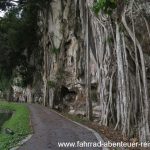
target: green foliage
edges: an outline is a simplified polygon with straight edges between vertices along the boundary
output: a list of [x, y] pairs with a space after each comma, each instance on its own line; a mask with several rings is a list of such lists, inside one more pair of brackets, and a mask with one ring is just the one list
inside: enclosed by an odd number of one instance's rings
[[[21, 68], [19, 72], [23, 79], [23, 86], [26, 86], [28, 84], [32, 84], [33, 80], [34, 73], [36, 72], [37, 66], [34, 66], [30, 64], [31, 56], [37, 56], [41, 58], [41, 53], [39, 49], [39, 42], [40, 36], [38, 32], [38, 24], [37, 26], [38, 18], [38, 12], [40, 9], [44, 9], [48, 7], [49, 6], [48, 4], [49, 0], [32, 0], [28, 1], [24, 0], [17, 0], [15, 5], [12, 0], [0, 0], [0, 10], [7, 10], [7, 12], [4, 17], [0, 18], [0, 70], [2, 70], [6, 72], [7, 78], [11, 78], [13, 75], [14, 70], [19, 66], [21, 66]], [[59, 49], [53, 49], [52, 51], [57, 54], [59, 51]], [[42, 65], [42, 61], [40, 59], [40, 63], [38, 63], [38, 65]]]
[[46, 7], [48, 2], [50, 1], [48, 0], [30, 0], [30, 2], [26, 0], [15, 0], [15, 2], [14, 4], [14, 0], [0, 0], [0, 10], [6, 11], [5, 10], [11, 9], [17, 6], [17, 5], [21, 8], [22, 8], [29, 4], [30, 3], [31, 5], [31, 3], [35, 5], [40, 9], [41, 8], [45, 8]]
[[113, 10], [117, 7], [117, 0], [96, 0], [98, 1], [94, 3], [93, 8], [92, 8], [96, 15], [98, 15], [99, 11], [101, 10], [105, 13], [109, 15], [111, 15]]
[[51, 80], [49, 81], [48, 82], [48, 86], [51, 88], [55, 88], [56, 86], [56, 82]]
[[1, 10], [5, 11], [7, 9], [15, 6], [13, 2], [12, 4], [12, 0], [0, 0], [0, 10]]
[[[32, 81], [36, 67], [37, 66], [31, 66], [29, 62], [30, 58], [33, 54], [36, 55], [39, 53], [39, 44], [38, 46], [40, 36], [37, 34], [38, 28], [37, 22], [38, 20], [38, 13], [39, 7], [41, 2], [44, 3], [44, 0], [40, 1], [30, 0], [32, 1], [19, 0], [17, 6], [9, 8], [9, 9], [3, 18], [0, 19], [0, 69], [9, 74], [9, 77], [12, 76], [13, 70], [18, 66], [22, 66], [23, 69], [20, 70], [20, 74], [21, 74], [24, 80], [23, 84], [25, 87], [28, 83], [32, 84]], [[7, 3], [11, 3], [12, 1], [13, 0], [8, 0]], [[1, 1], [0, 4], [0, 9], [4, 9], [1, 6]], [[3, 2], [7, 5], [5, 0]]]
[[6, 77], [6, 74], [4, 72], [0, 71], [0, 90], [4, 92], [5, 91], [10, 88], [12, 81], [7, 75]]
[[60, 49], [55, 47], [53, 48], [51, 48], [50, 51], [55, 54], [57, 55], [60, 51]]
[[20, 47], [21, 47], [20, 40], [21, 39], [19, 35], [19, 31], [21, 23], [19, 19], [16, 16], [15, 11], [17, 10], [11, 11], [5, 15], [5, 17], [0, 20], [0, 69], [2, 69], [6, 72], [7, 71], [8, 73], [8, 70], [10, 75], [12, 73], [12, 69], [19, 63], [22, 50]]
[[13, 115], [8, 121], [6, 121], [2, 127], [2, 129], [7, 128], [11, 129], [16, 134], [12, 135], [8, 135], [3, 133], [0, 133], [0, 149], [5, 150], [7, 150], [16, 145], [20, 140], [24, 139], [27, 135], [31, 133], [30, 123], [29, 116], [29, 111], [25, 105], [21, 104], [10, 103], [4, 102], [0, 102], [0, 109], [9, 110], [15, 113]]

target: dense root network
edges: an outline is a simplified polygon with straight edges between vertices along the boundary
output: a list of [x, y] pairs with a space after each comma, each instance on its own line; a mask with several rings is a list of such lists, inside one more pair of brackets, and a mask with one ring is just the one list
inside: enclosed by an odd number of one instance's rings
[[100, 115], [100, 123], [107, 126], [113, 124], [116, 130], [121, 128], [123, 135], [134, 136], [138, 133], [140, 141], [144, 141], [149, 139], [149, 124], [148, 120], [149, 112], [149, 107], [147, 87], [147, 81], [144, 56], [142, 47], [136, 35], [136, 27], [135, 23], [136, 19], [140, 16], [143, 20], [145, 28], [147, 28], [147, 32], [150, 34], [148, 23], [146, 19], [143, 15], [136, 1], [132, 0], [128, 5], [126, 5], [122, 13], [120, 22], [116, 21], [112, 21], [111, 22], [112, 18], [105, 15], [102, 12], [96, 17], [90, 9], [89, 10], [90, 17], [94, 35], [95, 39], [97, 62], [98, 76], [98, 90], [101, 110]]

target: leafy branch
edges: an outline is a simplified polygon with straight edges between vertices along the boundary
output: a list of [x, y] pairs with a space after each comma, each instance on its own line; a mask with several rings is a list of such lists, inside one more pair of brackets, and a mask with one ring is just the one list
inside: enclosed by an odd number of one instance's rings
[[97, 16], [100, 10], [101, 10], [105, 13], [109, 15], [111, 15], [113, 10], [117, 7], [117, 0], [97, 0], [93, 5], [92, 10], [94, 11]]

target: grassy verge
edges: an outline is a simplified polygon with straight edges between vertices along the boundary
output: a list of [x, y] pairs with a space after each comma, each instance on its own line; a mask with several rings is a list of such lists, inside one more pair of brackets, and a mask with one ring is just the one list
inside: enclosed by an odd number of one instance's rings
[[30, 120], [29, 116], [29, 112], [28, 108], [24, 105], [22, 104], [10, 103], [4, 102], [0, 102], [0, 109], [3, 110], [9, 110], [14, 112], [11, 118], [3, 124], [2, 129], [7, 128], [8, 128], [15, 132], [14, 133], [13, 135], [6, 134], [2, 132], [0, 134], [0, 150], [8, 150], [13, 147], [21, 140], [27, 136], [27, 135], [31, 133]]

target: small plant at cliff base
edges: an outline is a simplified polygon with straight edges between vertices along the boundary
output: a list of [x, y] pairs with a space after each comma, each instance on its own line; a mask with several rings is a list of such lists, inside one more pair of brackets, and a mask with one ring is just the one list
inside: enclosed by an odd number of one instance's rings
[[[140, 38], [144, 36], [150, 37], [148, 22], [145, 17], [141, 12], [140, 6], [146, 5], [146, 1], [131, 0], [126, 3], [128, 1], [119, 0], [115, 1], [107, 0], [98, 0], [94, 3], [93, 10], [89, 9], [91, 23], [93, 30], [96, 30], [96, 42], [98, 46], [96, 49], [97, 58], [97, 62], [98, 80], [98, 84], [100, 103], [100, 113], [101, 111], [100, 120], [100, 124], [107, 126], [113, 124], [115, 129], [121, 130], [124, 136], [134, 136], [138, 135], [139, 141], [145, 141], [150, 140], [149, 121], [150, 113], [148, 91], [147, 84], [148, 80], [146, 75], [145, 62], [142, 46]], [[143, 33], [143, 29], [139, 30], [138, 23], [139, 18], [141, 18], [141, 25], [148, 31]], [[112, 41], [108, 41], [109, 37], [113, 37]], [[111, 14], [109, 13], [115, 14], [109, 16], [104, 14]], [[143, 6], [143, 10], [146, 14], [146, 10]], [[96, 12], [97, 16], [94, 16]], [[135, 131], [134, 127], [137, 127]], [[141, 35], [137, 37], [138, 34]]]

